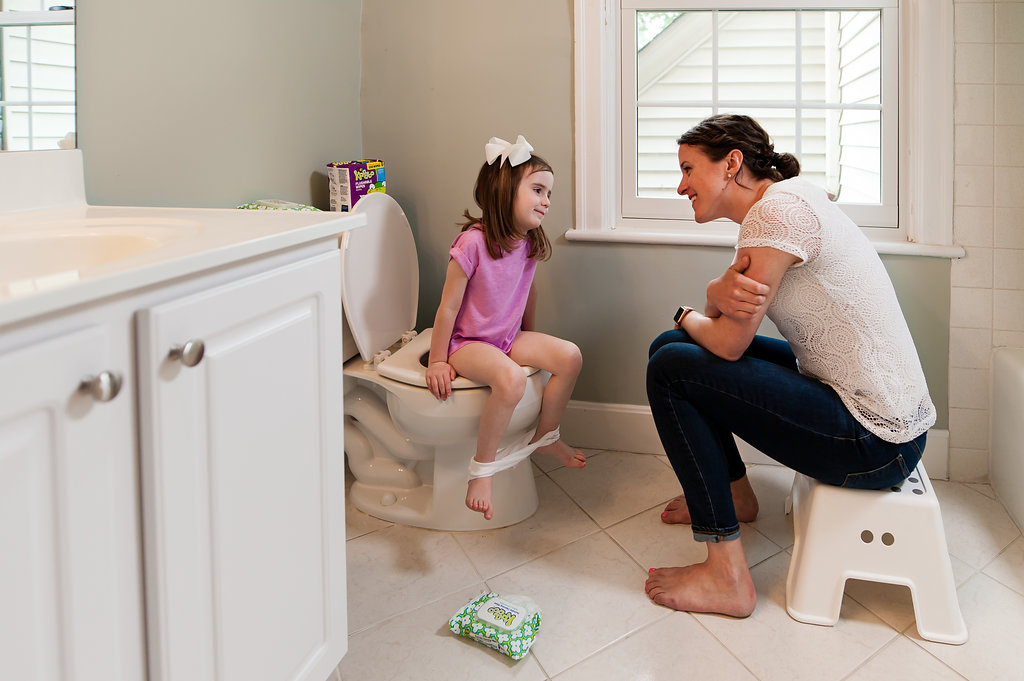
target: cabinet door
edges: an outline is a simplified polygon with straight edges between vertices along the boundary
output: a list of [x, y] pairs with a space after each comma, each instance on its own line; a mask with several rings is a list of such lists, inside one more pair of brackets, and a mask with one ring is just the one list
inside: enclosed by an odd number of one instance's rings
[[[322, 681], [330, 675], [347, 648], [344, 500], [341, 387], [339, 258], [335, 252], [149, 309], [138, 316], [143, 503], [151, 681]], [[191, 341], [201, 342], [205, 351], [197, 363], [192, 344], [180, 359], [172, 357], [171, 347]]]
[[129, 364], [128, 329], [113, 335], [104, 327], [92, 327], [0, 355], [0, 559], [0, 677], [23, 681], [48, 680], [90, 681], [94, 679], [133, 681], [144, 677], [142, 619], [132, 396], [127, 386], [108, 401], [100, 401], [78, 388], [83, 377], [113, 370], [126, 373]]

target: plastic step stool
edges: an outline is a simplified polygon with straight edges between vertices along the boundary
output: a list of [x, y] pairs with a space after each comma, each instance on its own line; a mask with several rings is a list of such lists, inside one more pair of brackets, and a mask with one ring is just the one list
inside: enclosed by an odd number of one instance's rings
[[918, 633], [924, 640], [961, 645], [969, 636], [959, 607], [938, 501], [923, 465], [919, 465], [902, 485], [884, 490], [849, 489], [822, 483], [799, 473], [795, 474], [792, 495], [795, 542], [786, 585], [788, 614], [800, 622], [832, 626], [838, 621], [846, 580], [851, 578], [909, 586], [911, 591]]

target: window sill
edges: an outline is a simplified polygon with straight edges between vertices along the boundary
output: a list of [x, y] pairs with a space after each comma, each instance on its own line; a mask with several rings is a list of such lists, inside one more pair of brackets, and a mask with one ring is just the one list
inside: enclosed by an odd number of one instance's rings
[[[715, 247], [736, 248], [736, 234], [712, 234], [676, 233], [630, 229], [606, 230], [584, 230], [571, 228], [563, 234], [568, 242], [593, 242], [635, 244]], [[958, 245], [925, 244], [902, 241], [891, 241], [871, 240], [878, 254], [959, 259], [966, 255], [965, 250]]]

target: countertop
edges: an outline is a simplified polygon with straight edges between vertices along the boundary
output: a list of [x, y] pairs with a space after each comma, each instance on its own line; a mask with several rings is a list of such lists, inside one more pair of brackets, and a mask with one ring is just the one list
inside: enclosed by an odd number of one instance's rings
[[[361, 226], [367, 221], [364, 215], [321, 211], [260, 210], [101, 206], [79, 205], [0, 213], [0, 328], [49, 313], [251, 258], [337, 237], [340, 233]], [[59, 257], [47, 258], [45, 254], [58, 252], [62, 238], [73, 237], [66, 244], [76, 249], [74, 238], [87, 234], [97, 234], [115, 244], [122, 240], [128, 245], [148, 240], [158, 245], [146, 245], [147, 250], [97, 264], [76, 267], [53, 264]], [[38, 268], [19, 257], [19, 249], [24, 252], [43, 251], [46, 264]], [[64, 260], [75, 261], [76, 253], [64, 253]]]

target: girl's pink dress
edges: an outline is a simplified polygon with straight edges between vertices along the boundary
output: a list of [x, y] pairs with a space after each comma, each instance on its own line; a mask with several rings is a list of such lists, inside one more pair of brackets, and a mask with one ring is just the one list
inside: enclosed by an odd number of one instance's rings
[[456, 318], [448, 352], [449, 356], [464, 345], [473, 342], [483, 342], [494, 346], [507, 354], [520, 330], [523, 316], [536, 267], [538, 261], [528, 257], [529, 245], [526, 241], [517, 241], [512, 252], [504, 252], [501, 258], [494, 259], [488, 254], [483, 231], [471, 227], [457, 236], [450, 250], [450, 255], [466, 273], [468, 281], [461, 308]]

